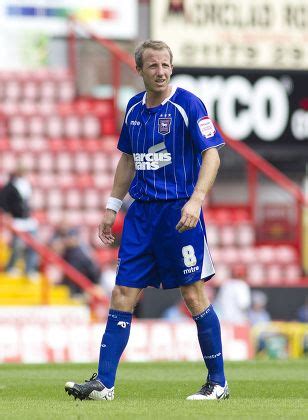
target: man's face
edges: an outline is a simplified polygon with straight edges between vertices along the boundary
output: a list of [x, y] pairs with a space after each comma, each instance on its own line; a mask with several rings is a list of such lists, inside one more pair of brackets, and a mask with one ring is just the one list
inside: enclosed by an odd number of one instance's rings
[[142, 68], [136, 67], [139, 74], [143, 79], [146, 90], [148, 91], [157, 93], [166, 91], [169, 83], [172, 72], [173, 67], [170, 61], [170, 57], [169, 53], [167, 49], [156, 50], [149, 48], [143, 52], [143, 64]]

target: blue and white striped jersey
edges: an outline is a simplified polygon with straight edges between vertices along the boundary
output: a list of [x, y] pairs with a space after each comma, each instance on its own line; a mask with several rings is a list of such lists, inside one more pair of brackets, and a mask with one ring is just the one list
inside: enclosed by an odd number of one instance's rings
[[191, 196], [198, 178], [199, 171], [202, 161], [202, 152], [207, 149], [224, 145], [224, 141], [209, 118], [205, 107], [201, 100], [189, 91], [174, 87], [170, 96], [163, 101], [159, 106], [152, 108], [147, 108], [145, 104], [146, 100], [146, 93], [142, 92], [131, 98], [128, 105], [118, 144], [118, 149], [125, 153], [133, 155], [136, 169], [136, 174], [131, 184], [129, 192], [134, 199], [147, 201], [158, 200], [169, 200], [183, 198], [187, 198]]

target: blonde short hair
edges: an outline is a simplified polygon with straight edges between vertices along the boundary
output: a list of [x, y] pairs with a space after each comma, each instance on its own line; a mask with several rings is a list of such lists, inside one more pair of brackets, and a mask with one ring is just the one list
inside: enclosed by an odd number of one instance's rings
[[165, 42], [161, 41], [149, 40], [147, 40], [143, 42], [138, 46], [137, 47], [135, 51], [135, 62], [137, 67], [142, 68], [143, 64], [143, 53], [146, 49], [150, 49], [159, 50], [165, 49], [169, 52], [170, 58], [170, 63], [172, 64], [173, 59], [173, 55], [171, 50], [170, 48]]

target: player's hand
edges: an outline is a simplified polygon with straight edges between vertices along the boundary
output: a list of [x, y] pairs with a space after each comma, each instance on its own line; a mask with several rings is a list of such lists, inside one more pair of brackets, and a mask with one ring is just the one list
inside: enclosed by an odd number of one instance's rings
[[111, 245], [114, 242], [115, 238], [113, 234], [112, 233], [112, 227], [114, 223], [116, 218], [116, 214], [114, 210], [106, 209], [104, 215], [103, 214], [103, 219], [100, 225], [99, 226], [99, 235], [98, 235], [102, 242], [107, 245]]
[[181, 233], [187, 230], [189, 230], [195, 228], [199, 220], [201, 208], [201, 202], [192, 198], [190, 198], [190, 199], [184, 206], [181, 211], [181, 218], [177, 225], [176, 224], [176, 229]]

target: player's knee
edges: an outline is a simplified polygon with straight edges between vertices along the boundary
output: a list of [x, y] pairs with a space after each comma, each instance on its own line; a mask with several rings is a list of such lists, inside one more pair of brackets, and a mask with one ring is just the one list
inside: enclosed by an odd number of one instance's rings
[[195, 313], [195, 312], [200, 306], [201, 302], [199, 296], [196, 294], [188, 292], [188, 293], [183, 294], [183, 297], [186, 304], [191, 313]]
[[127, 311], [131, 312], [133, 308], [135, 301], [131, 297], [127, 290], [128, 288], [124, 286], [120, 286], [116, 285], [113, 290], [111, 298], [111, 307], [114, 309], [123, 311]]
[[112, 292], [111, 301], [111, 306], [115, 309], [120, 309], [119, 307], [123, 305], [123, 302], [125, 302], [125, 294], [120, 286], [115, 286]]
[[204, 286], [202, 283], [202, 287], [198, 287], [200, 286], [196, 284], [188, 286], [185, 286], [181, 288], [181, 292], [184, 300], [188, 308], [193, 315], [197, 314], [204, 310], [209, 304], [209, 302], [204, 292]]

